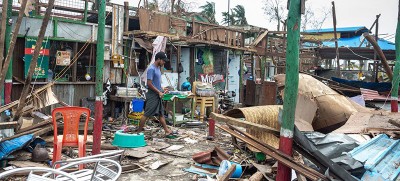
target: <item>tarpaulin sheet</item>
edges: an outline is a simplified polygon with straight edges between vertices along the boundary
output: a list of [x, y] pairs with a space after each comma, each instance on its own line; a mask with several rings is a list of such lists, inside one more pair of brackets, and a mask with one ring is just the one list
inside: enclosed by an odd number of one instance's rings
[[23, 148], [34, 139], [34, 135], [33, 134], [30, 134], [22, 136], [12, 139], [13, 140], [8, 140], [0, 143], [0, 160], [4, 159], [5, 158], [10, 154], [15, 151], [20, 149]]

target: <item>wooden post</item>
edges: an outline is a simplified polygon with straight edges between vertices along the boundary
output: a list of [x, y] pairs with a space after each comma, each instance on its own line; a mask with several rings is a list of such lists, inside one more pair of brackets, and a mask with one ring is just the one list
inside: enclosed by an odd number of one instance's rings
[[26, 104], [26, 99], [28, 95], [29, 91], [29, 89], [35, 69], [37, 65], [37, 62], [41, 48], [42, 48], [42, 44], [47, 27], [50, 17], [51, 12], [53, 8], [55, 0], [49, 0], [48, 3], [48, 7], [47, 7], [39, 33], [38, 37], [34, 51], [34, 54], [30, 63], [27, 76], [26, 77], [24, 86], [20, 98], [18, 107], [13, 119], [14, 121], [18, 121], [21, 115], [22, 111]]
[[400, 78], [400, 2], [399, 0], [398, 13], [398, 19], [396, 31], [395, 42], [396, 54], [396, 58], [394, 72], [394, 77], [392, 81], [392, 89], [393, 89], [391, 93], [391, 112], [398, 112], [398, 93]]
[[333, 0], [332, 2], [332, 9], [333, 19], [334, 35], [335, 40], [336, 56], [337, 68], [336, 73], [337, 77], [341, 78], [340, 65], [340, 60], [339, 55], [338, 42], [336, 28], [336, 23], [337, 25], [336, 19], [335, 4]]
[[364, 37], [372, 44], [375, 50], [378, 54], [380, 56], [381, 62], [390, 80], [393, 80], [393, 75], [392, 71], [389, 66], [387, 62], [386, 58], [383, 52], [376, 41], [375, 40], [371, 35], [368, 35], [368, 33], [363, 33]]
[[24, 13], [24, 10], [26, 6], [27, 2], [27, 0], [23, 0], [20, 8], [17, 20], [15, 26], [10, 43], [7, 51], [6, 58], [2, 66], [1, 72], [0, 75], [0, 90], [3, 90], [4, 86], [4, 80], [5, 80], [8, 69], [11, 62], [11, 60], [16, 42], [16, 41], [21, 24]]
[[103, 78], [104, 56], [104, 44], [105, 22], [105, 18], [106, 0], [98, 0], [99, 4], [98, 17], [98, 28], [97, 39], [96, 62], [96, 90], [95, 113], [95, 121], [93, 131], [93, 145], [92, 154], [100, 154], [101, 142], [102, 127], [103, 109], [103, 100], [102, 96], [103, 92]]
[[[289, 11], [287, 23], [287, 35], [286, 68], [285, 83], [284, 96], [283, 113], [280, 134], [279, 150], [291, 157], [292, 153], [293, 133], [296, 107], [298, 90], [299, 74], [299, 48], [300, 38], [301, 16], [301, 0], [291, 0], [289, 6]], [[278, 181], [291, 181], [291, 168], [286, 166], [280, 162], [278, 164], [278, 171], [276, 179]]]
[[7, 21], [8, 23], [7, 17], [7, 13], [3, 13], [8, 11], [8, 0], [3, 0], [2, 3], [2, 19], [1, 23], [0, 40], [0, 65], [4, 64], [3, 63], [4, 57], [4, 50], [5, 40], [6, 26]]
[[125, 1], [124, 4], [125, 18], [124, 29], [125, 33], [127, 31], [129, 31], [129, 2], [127, 1]]
[[[11, 53], [11, 58], [10, 65], [6, 74], [5, 80], [4, 93], [4, 103], [5, 105], [9, 103], [11, 103], [12, 85], [12, 77], [13, 73], [12, 66], [12, 55]], [[7, 22], [6, 26], [5, 39], [5, 52], [8, 52], [10, 48], [11, 41], [12, 35], [11, 37], [12, 31], [12, 24], [11, 22]], [[7, 17], [7, 21], [10, 21], [12, 17], [12, 4], [13, 0], [8, 0]], [[2, 65], [3, 64], [0, 64], [0, 68]]]
[[[379, 20], [380, 14], [378, 15], [376, 15], [376, 19], [375, 34], [375, 41], [378, 42], [378, 34], [379, 30], [378, 32], [379, 28], [378, 30], [379, 26]], [[377, 53], [378, 52], [374, 51], [374, 60], [378, 59], [377, 58]]]

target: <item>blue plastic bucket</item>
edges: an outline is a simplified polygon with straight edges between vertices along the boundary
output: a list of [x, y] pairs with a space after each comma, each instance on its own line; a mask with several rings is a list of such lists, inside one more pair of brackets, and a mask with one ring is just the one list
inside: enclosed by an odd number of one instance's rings
[[135, 99], [132, 100], [132, 106], [133, 112], [142, 112], [144, 107], [144, 100], [135, 98]]
[[242, 174], [242, 168], [240, 164], [239, 163], [231, 162], [227, 160], [223, 160], [220, 165], [219, 172], [218, 170], [218, 175], [220, 175], [220, 176], [225, 174], [228, 169], [229, 169], [231, 165], [235, 164], [236, 166], [236, 168], [234, 172], [231, 177], [232, 178], [240, 178]]

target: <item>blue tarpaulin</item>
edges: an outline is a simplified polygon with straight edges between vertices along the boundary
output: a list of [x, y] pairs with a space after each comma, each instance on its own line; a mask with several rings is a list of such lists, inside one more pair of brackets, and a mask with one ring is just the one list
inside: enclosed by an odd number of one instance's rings
[[34, 135], [33, 134], [29, 134], [29, 135], [20, 136], [20, 137], [5, 141], [0, 143], [0, 160], [4, 159], [5, 158], [10, 154], [15, 151], [23, 148], [34, 139]]

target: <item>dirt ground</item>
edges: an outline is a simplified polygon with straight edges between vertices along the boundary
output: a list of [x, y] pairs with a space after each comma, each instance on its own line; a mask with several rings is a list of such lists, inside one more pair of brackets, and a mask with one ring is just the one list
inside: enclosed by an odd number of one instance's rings
[[[181, 145], [184, 147], [179, 150], [168, 152], [182, 156], [180, 157], [157, 153], [152, 153], [148, 156], [143, 158], [134, 158], [127, 155], [121, 164], [129, 164], [136, 163], [143, 166], [151, 164], [159, 160], [163, 162], [167, 162], [169, 163], [155, 170], [149, 168], [145, 171], [141, 169], [135, 172], [122, 174], [119, 180], [124, 181], [146, 181], [150, 180], [155, 181], [166, 181], [171, 180], [178, 181], [197, 180], [197, 175], [182, 170], [196, 163], [191, 158], [193, 154], [204, 151], [211, 150], [217, 145], [225, 151], [233, 152], [233, 147], [230, 142], [230, 135], [217, 131], [215, 141], [207, 140], [208, 128], [204, 127], [202, 128], [175, 128], [179, 133], [179, 137], [174, 139], [169, 139], [161, 138], [161, 134], [155, 134], [156, 136], [151, 140], [146, 141], [148, 144], [157, 147], [157, 143], [154, 141], [160, 141], [169, 145]], [[150, 136], [147, 132], [145, 136]]]

